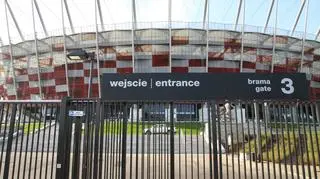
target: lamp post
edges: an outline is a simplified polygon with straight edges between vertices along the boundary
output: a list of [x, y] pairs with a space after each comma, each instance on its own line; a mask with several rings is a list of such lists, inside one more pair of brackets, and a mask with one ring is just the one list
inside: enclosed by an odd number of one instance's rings
[[67, 58], [73, 61], [74, 60], [90, 61], [90, 67], [89, 76], [88, 93], [88, 98], [92, 97], [91, 96], [91, 94], [92, 88], [91, 90], [92, 80], [92, 73], [93, 65], [93, 61], [95, 57], [95, 53], [93, 52], [89, 53], [82, 49], [78, 49], [80, 50], [75, 50], [67, 54]]

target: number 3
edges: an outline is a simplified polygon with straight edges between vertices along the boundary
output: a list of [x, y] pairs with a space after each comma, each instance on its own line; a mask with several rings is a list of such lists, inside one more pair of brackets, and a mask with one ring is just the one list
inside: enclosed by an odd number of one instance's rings
[[286, 94], [292, 94], [294, 92], [293, 81], [289, 78], [284, 78], [281, 80], [281, 84], [285, 84], [285, 87], [280, 89], [283, 91], [282, 92]]

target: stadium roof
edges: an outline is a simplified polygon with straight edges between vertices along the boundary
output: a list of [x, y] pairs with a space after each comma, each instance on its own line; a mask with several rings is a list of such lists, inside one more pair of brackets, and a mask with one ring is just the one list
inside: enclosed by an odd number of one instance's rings
[[[95, 31], [95, 24], [104, 24], [104, 26], [98, 25], [99, 30], [105, 30], [107, 24], [118, 28], [131, 29], [132, 27], [139, 28], [161, 26], [168, 27], [169, 22], [173, 21], [172, 26], [174, 29], [174, 22], [196, 22], [206, 28], [206, 21], [214, 22], [223, 26], [231, 26], [235, 29], [238, 29], [236, 24], [244, 24], [249, 25], [250, 29], [255, 29], [260, 32], [271, 31], [270, 28], [277, 27], [277, 33], [286, 34], [290, 36], [300, 37], [304, 36], [308, 39], [319, 39], [320, 21], [316, 20], [319, 16], [318, 10], [320, 6], [320, 0], [210, 0], [90, 0], [62, 0], [58, 1], [46, 0], [14, 1], [16, 0], [3, 0], [0, 5], [0, 24], [2, 24], [0, 31], [0, 37], [3, 44], [9, 44], [9, 36], [12, 43], [16, 43], [26, 40], [34, 39], [36, 31], [37, 38], [63, 34], [63, 25], [67, 34], [89, 31]], [[150, 25], [150, 22], [156, 23], [156, 25]]]

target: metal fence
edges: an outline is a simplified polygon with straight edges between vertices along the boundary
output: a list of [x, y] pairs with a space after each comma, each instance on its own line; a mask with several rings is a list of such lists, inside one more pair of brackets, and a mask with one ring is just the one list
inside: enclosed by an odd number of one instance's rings
[[0, 102], [1, 107], [0, 178], [108, 178], [257, 178], [320, 178], [320, 139], [319, 106], [317, 102], [283, 101], [200, 101], [196, 102], [174, 101], [170, 102], [124, 101], [103, 101], [98, 99], [80, 100], [66, 98], [61, 102]]
[[44, 101], [40, 102], [30, 101], [0, 101], [0, 121], [1, 125], [0, 132], [0, 178], [55, 178], [56, 172], [57, 143], [58, 135], [57, 128], [58, 130], [58, 115], [60, 107], [60, 100], [58, 101]]

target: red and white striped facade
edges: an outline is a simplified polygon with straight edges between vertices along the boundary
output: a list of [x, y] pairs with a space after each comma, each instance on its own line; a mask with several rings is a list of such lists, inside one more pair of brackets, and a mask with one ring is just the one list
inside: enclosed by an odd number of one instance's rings
[[320, 98], [320, 41], [304, 40], [288, 36], [267, 34], [252, 32], [239, 32], [235, 31], [196, 29], [155, 29], [126, 30], [117, 30], [101, 32], [91, 32], [61, 36], [54, 36], [43, 39], [32, 40], [0, 47], [0, 93], [2, 97], [9, 99], [58, 99], [68, 95], [74, 97], [87, 97], [90, 74], [90, 61], [71, 61], [66, 58], [66, 54], [72, 50], [81, 48], [89, 52], [98, 52], [97, 58], [94, 62], [92, 74], [93, 78], [92, 87], [92, 97], [99, 97], [98, 74], [109, 73], [214, 73], [224, 72], [237, 73], [243, 72], [256, 73], [305, 73], [310, 83], [310, 95], [312, 99]]

